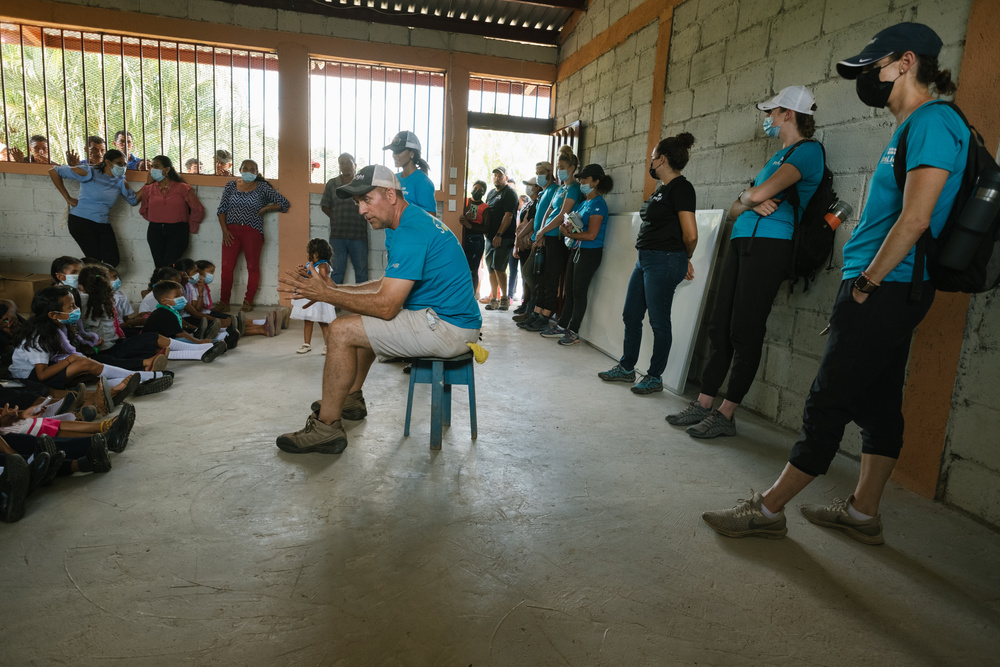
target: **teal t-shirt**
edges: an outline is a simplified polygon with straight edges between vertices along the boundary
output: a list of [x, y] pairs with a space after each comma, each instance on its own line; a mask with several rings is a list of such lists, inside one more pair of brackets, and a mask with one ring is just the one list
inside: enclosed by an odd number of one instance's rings
[[[956, 113], [945, 105], [926, 103], [911, 114], [895, 132], [883, 153], [870, 182], [869, 194], [860, 219], [843, 251], [843, 279], [855, 279], [869, 266], [902, 211], [903, 195], [896, 183], [894, 172], [894, 160], [900, 133], [905, 126], [910, 126], [906, 144], [906, 172], [921, 166], [933, 167], [948, 171], [949, 175], [932, 212], [930, 227], [933, 236], [938, 236], [948, 217], [959, 189], [966, 165], [971, 132]], [[915, 248], [911, 248], [908, 254], [883, 280], [892, 282], [911, 282]], [[924, 281], [930, 278], [925, 268]]]
[[457, 238], [443, 223], [416, 206], [410, 205], [403, 210], [399, 224], [392, 234], [386, 233], [385, 243], [388, 255], [385, 277], [415, 281], [403, 308], [409, 310], [433, 309], [441, 319], [459, 328], [476, 329], [482, 327], [482, 317], [474, 294], [466, 256]]
[[[561, 185], [552, 197], [550, 204], [552, 209], [552, 213], [544, 223], [546, 225], [550, 224], [555, 217], [561, 217], [561, 212], [565, 199], [571, 199], [575, 202], [574, 207], [583, 200], [583, 196], [580, 191], [579, 183], [574, 181], [571, 185]], [[544, 235], [547, 237], [555, 237], [559, 236], [559, 231], [558, 226]]]
[[592, 199], [585, 199], [573, 209], [581, 215], [584, 231], [590, 230], [590, 217], [597, 215], [602, 217], [599, 230], [595, 239], [587, 241], [580, 241], [580, 248], [602, 248], [604, 244], [604, 239], [607, 228], [608, 218], [608, 207], [603, 197], [598, 195]]
[[404, 197], [408, 204], [415, 205], [436, 217], [435, 187], [429, 177], [421, 169], [416, 169], [409, 177], [403, 177], [401, 172], [396, 174], [401, 186]]
[[[753, 236], [767, 238], [792, 240], [794, 228], [794, 212], [790, 203], [783, 200], [776, 211], [769, 216], [761, 217], [752, 210], [745, 211], [735, 220], [731, 238], [749, 237]], [[808, 141], [798, 146], [785, 163], [795, 166], [802, 177], [796, 184], [800, 200], [799, 219], [821, 182], [824, 168], [822, 147], [816, 141]], [[753, 181], [755, 186], [762, 184], [776, 172], [792, 146], [788, 146], [775, 153]]]
[[530, 240], [534, 241], [537, 233], [544, 224], [544, 217], [558, 188], [557, 184], [553, 183], [544, 188], [539, 197], [536, 207], [535, 215], [533, 223], [533, 231]]

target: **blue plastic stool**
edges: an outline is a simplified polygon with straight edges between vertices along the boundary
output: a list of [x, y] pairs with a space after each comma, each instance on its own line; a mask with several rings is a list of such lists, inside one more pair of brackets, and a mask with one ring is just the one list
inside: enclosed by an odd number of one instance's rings
[[474, 441], [477, 437], [476, 405], [475, 400], [474, 361], [472, 352], [452, 358], [417, 358], [412, 361], [404, 431], [404, 436], [409, 437], [414, 388], [417, 383], [431, 384], [431, 423], [430, 446], [431, 450], [441, 450], [443, 426], [451, 426], [451, 397], [453, 385], [467, 385], [469, 394], [471, 436]]

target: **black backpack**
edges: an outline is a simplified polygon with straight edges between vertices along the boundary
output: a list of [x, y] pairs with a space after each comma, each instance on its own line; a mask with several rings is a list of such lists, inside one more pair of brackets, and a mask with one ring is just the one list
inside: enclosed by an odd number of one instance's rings
[[[971, 137], [966, 166], [955, 201], [943, 228], [936, 238], [931, 235], [930, 229], [926, 230], [917, 243], [912, 277], [911, 300], [920, 299], [925, 265], [936, 290], [951, 292], [977, 293], [990, 290], [1000, 285], [1000, 215], [994, 218], [986, 234], [982, 235], [982, 241], [967, 268], [960, 270], [939, 264], [936, 260], [938, 253], [946, 244], [966, 203], [973, 196], [980, 173], [991, 171], [1000, 171], [996, 161], [984, 145], [983, 138], [968, 121], [960, 109], [953, 103], [945, 101], [935, 101], [930, 104], [945, 104], [956, 112], [969, 129]], [[893, 165], [896, 183], [900, 191], [904, 191], [906, 178], [906, 145], [909, 129], [908, 124], [900, 135]]]
[[[832, 264], [835, 232], [825, 220], [825, 215], [838, 198], [833, 188], [833, 174], [826, 165], [825, 150], [821, 142], [817, 142], [823, 154], [823, 175], [816, 190], [799, 219], [800, 200], [796, 183], [783, 191], [786, 199], [792, 207], [794, 216], [792, 265], [789, 276], [789, 291], [793, 293], [795, 284], [802, 278], [804, 285], [803, 291], [808, 291], [809, 284], [826, 262], [828, 270], [834, 268]], [[805, 139], [794, 144], [781, 160], [782, 165], [800, 145], [813, 139]]]

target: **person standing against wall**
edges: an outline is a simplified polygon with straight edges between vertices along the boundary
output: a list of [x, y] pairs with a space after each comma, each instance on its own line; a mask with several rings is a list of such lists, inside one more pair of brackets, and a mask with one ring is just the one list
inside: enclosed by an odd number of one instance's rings
[[518, 209], [519, 200], [517, 194], [509, 184], [505, 168], [501, 166], [493, 170], [494, 189], [490, 190], [485, 200], [490, 210], [490, 214], [485, 235], [486, 248], [485, 261], [491, 285], [491, 299], [484, 309], [489, 310], [509, 310], [510, 301], [507, 291], [507, 281], [506, 270], [513, 247], [516, 229], [514, 219]]
[[368, 281], [368, 225], [363, 216], [359, 214], [357, 205], [351, 200], [336, 197], [337, 188], [350, 183], [355, 178], [356, 164], [352, 155], [343, 152], [338, 159], [340, 174], [326, 183], [320, 204], [323, 211], [330, 220], [329, 240], [333, 250], [333, 263], [331, 277], [335, 284], [342, 284], [346, 272], [348, 257], [354, 268], [355, 283], [363, 283]]
[[[702, 374], [701, 394], [685, 410], [665, 417], [671, 425], [688, 426], [687, 433], [696, 439], [736, 435], [735, 411], [751, 387], [760, 364], [767, 320], [780, 285], [788, 278], [793, 260], [793, 234], [796, 214], [785, 194], [788, 188], [796, 186], [800, 200], [799, 219], [819, 185], [825, 168], [822, 145], [810, 140], [815, 131], [814, 96], [803, 85], [783, 88], [774, 98], [755, 106], [764, 113], [763, 130], [768, 137], [780, 139], [782, 145], [758, 174], [751, 185], [740, 193], [730, 209], [729, 217], [734, 218], [729, 251], [725, 261], [709, 326], [710, 355]], [[712, 405], [728, 372], [729, 378], [725, 398], [717, 410]]]
[[695, 218], [696, 196], [693, 186], [681, 174], [689, 159], [689, 152], [695, 138], [688, 132], [662, 139], [653, 150], [649, 170], [651, 176], [661, 184], [640, 210], [641, 223], [636, 244], [638, 258], [629, 283], [622, 315], [625, 326], [622, 357], [613, 369], [597, 374], [604, 381], [634, 382], [642, 337], [643, 320], [648, 310], [650, 326], [653, 332], [653, 348], [647, 375], [630, 389], [637, 395], [663, 391], [662, 375], [667, 363], [672, 341], [671, 310], [674, 293], [681, 280], [693, 280], [694, 272], [690, 260], [698, 241], [697, 223]]
[[[84, 256], [100, 260], [114, 267], [119, 266], [120, 256], [116, 236], [108, 215], [120, 195], [133, 206], [138, 204], [141, 196], [129, 188], [125, 180], [126, 166], [125, 156], [119, 151], [113, 149], [106, 152], [101, 162], [96, 165], [57, 166], [50, 169], [49, 174], [54, 185], [69, 205], [68, 229], [72, 237], [79, 245]], [[68, 178], [80, 182], [80, 190], [77, 198], [70, 197], [63, 180]]]
[[[532, 242], [531, 235], [539, 196], [541, 189], [538, 187], [536, 177], [522, 182], [526, 189], [526, 197], [528, 201], [524, 204], [519, 212], [519, 219], [515, 234], [515, 241], [512, 256], [511, 265], [520, 268], [522, 283], [522, 298], [521, 303], [515, 310], [515, 314], [519, 311], [523, 313], [530, 298], [530, 289], [524, 268], [530, 254]], [[513, 294], [513, 287], [509, 281], [508, 286], [508, 293]], [[512, 269], [511, 274], [512, 281], [516, 277]]]
[[147, 182], [142, 191], [140, 215], [148, 221], [147, 238], [155, 268], [172, 265], [184, 256], [189, 243], [190, 233], [197, 233], [206, 212], [193, 188], [180, 177], [167, 156], [160, 155], [153, 158]]
[[419, 140], [413, 132], [407, 131], [400, 131], [395, 136], [390, 144], [384, 146], [383, 150], [390, 150], [393, 155], [393, 161], [396, 168], [402, 171], [396, 175], [402, 187], [404, 198], [407, 202], [425, 210], [433, 216], [437, 216], [434, 186], [428, 175], [430, 166], [421, 156], [421, 145]]
[[[803, 426], [782, 473], [766, 492], [754, 494], [730, 510], [705, 512], [702, 519], [719, 533], [731, 537], [758, 536], [781, 539], [787, 532], [784, 507], [818, 476], [826, 473], [840, 445], [846, 424], [853, 421], [861, 428], [862, 448], [859, 478], [853, 495], [826, 505], [802, 505], [801, 512], [811, 523], [843, 531], [853, 539], [872, 546], [885, 542], [878, 508], [903, 445], [903, 391], [912, 333], [932, 305], [935, 290], [926, 269], [914, 285], [916, 243], [928, 229], [937, 238], [951, 213], [966, 169], [971, 133], [962, 118], [946, 105], [934, 103], [938, 95], [952, 95], [957, 91], [948, 70], [939, 70], [938, 58], [943, 42], [932, 29], [923, 24], [901, 23], [879, 32], [858, 55], [837, 63], [838, 74], [855, 82], [857, 96], [866, 106], [889, 109], [898, 124], [872, 175], [866, 204], [858, 223], [843, 250], [843, 279], [833, 306], [826, 348], [803, 410]], [[897, 185], [895, 169], [900, 137], [907, 127], [904, 188]]]
[[226, 183], [217, 212], [223, 236], [222, 263], [222, 281], [218, 311], [229, 312], [235, 265], [240, 253], [244, 252], [248, 273], [248, 283], [241, 310], [247, 312], [253, 309], [255, 296], [258, 289], [260, 276], [260, 256], [264, 241], [263, 226], [263, 215], [273, 211], [286, 212], [291, 204], [267, 182], [259, 172], [256, 162], [247, 159], [240, 165], [240, 178]]
[[559, 188], [559, 184], [554, 177], [552, 163], [547, 161], [537, 162], [535, 182], [539, 190], [527, 248], [519, 254], [528, 254], [522, 266], [522, 273], [525, 283], [525, 288], [529, 295], [529, 299], [515, 309], [514, 322], [521, 323], [533, 315], [537, 300], [537, 293], [536, 284], [537, 280], [535, 260], [539, 255], [539, 249], [535, 248], [536, 235], [543, 225], [553, 197]]

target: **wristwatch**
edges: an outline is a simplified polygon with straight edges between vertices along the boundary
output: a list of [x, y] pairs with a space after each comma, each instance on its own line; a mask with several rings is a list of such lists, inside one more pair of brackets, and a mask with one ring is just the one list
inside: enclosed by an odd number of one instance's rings
[[866, 274], [864, 272], [853, 282], [853, 288], [862, 293], [869, 294], [873, 293], [880, 285], [880, 284], [870, 280]]

